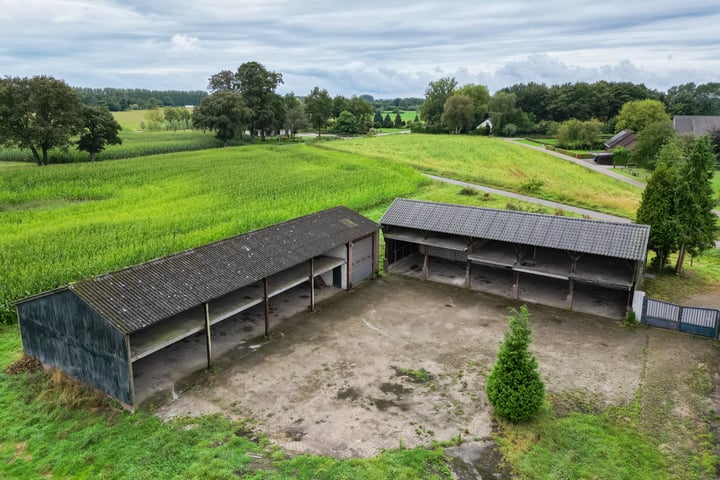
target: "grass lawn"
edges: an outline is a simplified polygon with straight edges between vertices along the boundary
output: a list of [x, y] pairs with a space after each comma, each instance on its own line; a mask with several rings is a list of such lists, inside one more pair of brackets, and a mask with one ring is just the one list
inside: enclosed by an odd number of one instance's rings
[[640, 200], [640, 189], [566, 161], [501, 139], [452, 135], [428, 135], [412, 134], [356, 139], [324, 143], [322, 147], [344, 152], [368, 155], [384, 160], [409, 165], [423, 172], [531, 195], [537, 197], [626, 217], [633, 219]]
[[[643, 287], [649, 297], [674, 303], [681, 303], [686, 299], [696, 294], [713, 289], [720, 283], [720, 249], [710, 249], [701, 256], [694, 258], [686, 257], [682, 275], [676, 275], [674, 269], [675, 263], [677, 258], [676, 254], [671, 255], [669, 266], [662, 272], [651, 272], [656, 275], [656, 279], [646, 279]], [[651, 253], [648, 260], [648, 265], [655, 254]]]
[[[408, 124], [414, 122], [415, 118], [420, 116], [420, 113], [417, 111], [401, 111], [400, 114], [402, 120]], [[396, 116], [396, 112], [389, 110], [382, 112], [383, 120], [388, 113], [392, 121], [394, 121]]]
[[146, 122], [145, 115], [151, 110], [128, 110], [130, 111], [111, 112], [116, 121], [122, 126], [123, 130], [128, 130], [132, 131], [137, 130], [141, 130], [141, 123]]
[[[634, 167], [630, 168], [624, 167], [616, 167], [613, 171], [637, 180], [647, 183], [652, 173], [646, 169]], [[711, 181], [714, 193], [719, 205], [720, 205], [720, 170], [716, 169], [715, 174]]]
[[0, 169], [12, 168], [25, 167], [31, 166], [32, 165], [26, 162], [25, 162], [3, 161], [5, 160], [1, 161], [0, 162]]

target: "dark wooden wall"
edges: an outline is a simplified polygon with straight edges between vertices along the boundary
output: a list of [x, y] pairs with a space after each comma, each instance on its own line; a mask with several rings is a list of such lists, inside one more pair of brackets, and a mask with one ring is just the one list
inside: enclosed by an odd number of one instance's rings
[[26, 353], [35, 357], [47, 365], [57, 368], [123, 402], [128, 405], [132, 405], [132, 389], [125, 336], [69, 290], [61, 290], [17, 305], [23, 347]]

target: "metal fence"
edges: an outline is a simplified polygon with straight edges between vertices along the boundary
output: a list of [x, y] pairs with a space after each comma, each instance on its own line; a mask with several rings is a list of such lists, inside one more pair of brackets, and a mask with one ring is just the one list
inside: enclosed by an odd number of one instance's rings
[[683, 306], [644, 297], [642, 304], [642, 311], [639, 321], [652, 326], [680, 331], [714, 338], [718, 338], [720, 327], [720, 310], [700, 307]]

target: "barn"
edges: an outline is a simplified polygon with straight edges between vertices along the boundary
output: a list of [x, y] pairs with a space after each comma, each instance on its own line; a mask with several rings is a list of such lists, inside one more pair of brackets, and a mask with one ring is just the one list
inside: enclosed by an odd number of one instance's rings
[[650, 226], [607, 222], [574, 218], [402, 199], [395, 199], [380, 221], [386, 246], [384, 261], [386, 271], [462, 286], [523, 301], [615, 318], [624, 316], [643, 277]]
[[266, 336], [268, 332], [268, 313], [275, 297], [292, 289], [301, 289], [310, 309], [314, 309], [316, 284], [348, 289], [378, 272], [378, 224], [345, 207], [335, 207], [268, 227], [130, 267], [73, 283], [65, 287], [20, 300], [16, 305], [24, 351], [49, 366], [57, 368], [131, 407], [135, 405], [134, 366], [137, 362], [191, 336], [202, 335], [205, 339], [208, 367], [212, 360], [213, 332], [221, 323], [249, 309], [264, 306]]

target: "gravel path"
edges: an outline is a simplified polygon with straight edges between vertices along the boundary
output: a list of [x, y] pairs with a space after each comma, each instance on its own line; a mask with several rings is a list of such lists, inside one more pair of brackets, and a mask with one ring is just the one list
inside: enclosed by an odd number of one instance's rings
[[534, 149], [576, 164], [632, 185], [642, 189], [645, 189], [645, 183], [625, 176], [616, 172], [612, 171], [612, 166], [601, 166], [583, 159], [579, 159], [540, 147], [533, 146], [518, 142], [513, 139], [508, 140], [527, 148]]
[[593, 219], [612, 222], [631, 223], [629, 219], [617, 216], [602, 213], [586, 209], [524, 195], [484, 186], [469, 183], [437, 176], [425, 174], [425, 176], [437, 181], [474, 189], [489, 193], [546, 206], [552, 208], [561, 209], [566, 211], [588, 216]]

